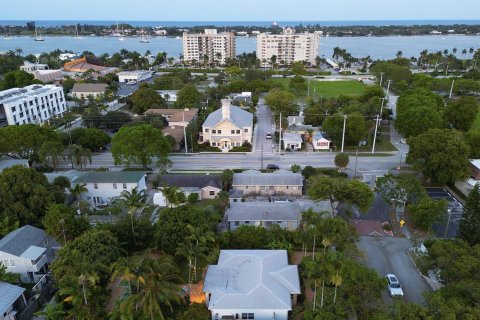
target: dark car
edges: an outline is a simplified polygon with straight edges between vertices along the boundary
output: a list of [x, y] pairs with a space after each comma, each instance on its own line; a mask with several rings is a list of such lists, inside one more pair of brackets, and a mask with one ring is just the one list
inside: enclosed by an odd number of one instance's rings
[[272, 164], [268, 164], [266, 168], [269, 170], [278, 170], [280, 169], [278, 165]]

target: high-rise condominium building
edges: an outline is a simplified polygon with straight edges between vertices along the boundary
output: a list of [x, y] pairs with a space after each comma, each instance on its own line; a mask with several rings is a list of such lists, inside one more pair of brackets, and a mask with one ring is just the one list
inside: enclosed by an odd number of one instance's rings
[[67, 108], [63, 88], [52, 85], [33, 85], [22, 88], [16, 88], [0, 91], [0, 127], [10, 125], [33, 124], [41, 124], [53, 117], [63, 115]]
[[201, 34], [195, 34], [183, 33], [183, 53], [185, 61], [190, 64], [196, 63], [203, 64], [225, 64], [227, 58], [235, 58], [235, 38], [234, 34], [229, 32], [217, 33], [217, 29], [205, 29], [205, 33]]
[[318, 55], [319, 45], [319, 33], [295, 33], [295, 30], [291, 28], [285, 28], [282, 34], [272, 34], [262, 33], [257, 36], [257, 57], [260, 61], [262, 65], [267, 65], [271, 63], [272, 56], [276, 56], [276, 63], [286, 64], [288, 65], [297, 61], [305, 61], [311, 65], [316, 64], [315, 59]]

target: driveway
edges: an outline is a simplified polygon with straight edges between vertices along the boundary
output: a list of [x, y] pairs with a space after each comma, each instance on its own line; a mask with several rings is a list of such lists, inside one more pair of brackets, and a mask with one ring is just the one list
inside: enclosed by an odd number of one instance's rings
[[252, 152], [257, 153], [261, 153], [262, 149], [264, 153], [272, 153], [273, 139], [266, 139], [266, 133], [268, 132], [274, 133], [272, 126], [272, 114], [268, 108], [264, 104], [263, 98], [262, 100], [261, 98], [257, 106], [257, 110], [256, 114], [257, 118], [257, 122], [255, 126], [252, 148]]
[[[359, 249], [365, 253], [367, 266], [376, 270], [381, 277], [389, 273], [394, 273], [398, 278], [403, 288], [405, 301], [421, 304], [426, 303], [422, 293], [430, 290], [422, 276], [420, 275], [407, 253], [407, 251], [412, 245], [411, 240], [404, 238], [378, 237], [360, 236]], [[387, 301], [392, 301], [389, 297]]]

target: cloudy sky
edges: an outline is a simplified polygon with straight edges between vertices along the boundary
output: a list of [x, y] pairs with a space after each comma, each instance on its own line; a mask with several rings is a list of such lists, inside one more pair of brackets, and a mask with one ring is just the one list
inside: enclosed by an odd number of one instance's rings
[[330, 0], [180, 0], [174, 1], [170, 0], [1, 0], [0, 20], [80, 20], [162, 21], [300, 21], [397, 20], [457, 20], [464, 19], [480, 21], [480, 7], [479, 0]]

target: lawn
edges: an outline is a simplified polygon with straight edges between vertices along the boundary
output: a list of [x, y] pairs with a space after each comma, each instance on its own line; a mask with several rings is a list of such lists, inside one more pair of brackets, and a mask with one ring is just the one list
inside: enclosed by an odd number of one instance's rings
[[[347, 95], [354, 96], [363, 94], [365, 86], [359, 81], [354, 80], [336, 81], [319, 81], [315, 79], [310, 81], [310, 95], [314, 95], [318, 98], [322, 97], [325, 98], [337, 97], [341, 95]], [[290, 78], [273, 78], [272, 81], [281, 84], [285, 90], [289, 89]], [[304, 90], [298, 95], [302, 97], [306, 96], [308, 91]]]

